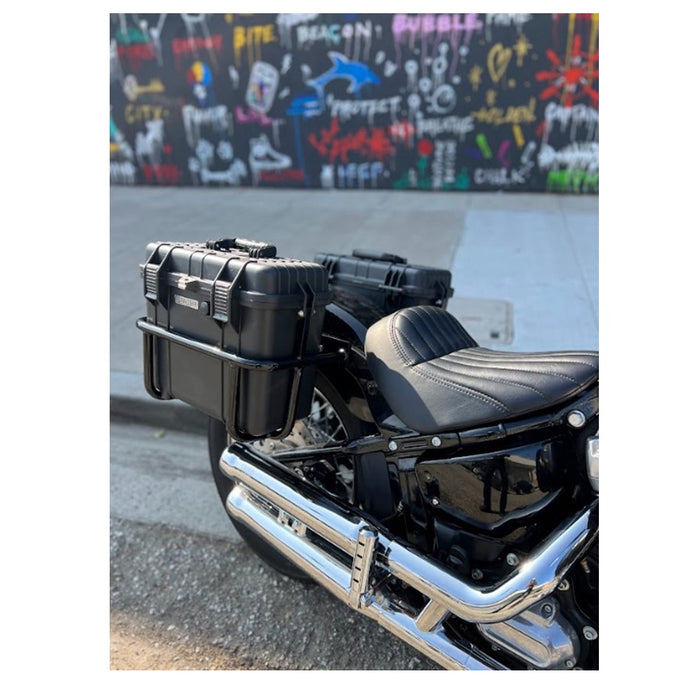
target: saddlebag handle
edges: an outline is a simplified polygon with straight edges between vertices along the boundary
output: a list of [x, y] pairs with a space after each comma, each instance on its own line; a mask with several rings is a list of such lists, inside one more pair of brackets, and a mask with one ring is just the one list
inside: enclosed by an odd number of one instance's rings
[[394, 254], [385, 252], [361, 249], [354, 249], [352, 255], [355, 257], [363, 259], [373, 260], [394, 263], [405, 264], [407, 263], [407, 259]]
[[206, 242], [206, 248], [214, 250], [240, 250], [248, 253], [251, 258], [271, 258], [276, 257], [277, 253], [276, 246], [265, 242], [255, 241], [243, 238], [223, 238], [216, 240], [210, 240]]

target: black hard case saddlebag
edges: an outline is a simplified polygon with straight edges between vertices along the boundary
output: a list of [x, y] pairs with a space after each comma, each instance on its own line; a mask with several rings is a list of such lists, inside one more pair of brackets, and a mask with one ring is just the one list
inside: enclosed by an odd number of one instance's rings
[[401, 308], [419, 305], [434, 305], [446, 308], [447, 302], [453, 293], [450, 270], [408, 264], [406, 259], [391, 253], [355, 249], [352, 255], [343, 255], [320, 253], [315, 256], [315, 262], [325, 267], [329, 274], [329, 281], [335, 303], [351, 310], [368, 324]]
[[147, 262], [141, 266], [148, 315], [137, 324], [144, 333], [144, 376], [146, 388], [152, 396], [161, 399], [177, 398], [226, 424], [229, 433], [237, 439], [286, 436], [296, 420], [309, 414], [316, 374], [311, 360], [319, 353], [325, 306], [331, 301], [326, 269], [318, 264], [276, 257], [275, 246], [233, 239], [196, 243], [153, 242], [147, 246]]

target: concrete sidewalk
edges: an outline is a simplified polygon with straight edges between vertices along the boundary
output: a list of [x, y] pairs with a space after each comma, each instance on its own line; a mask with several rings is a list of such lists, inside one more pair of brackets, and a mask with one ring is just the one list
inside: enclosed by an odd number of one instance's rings
[[178, 401], [157, 401], [146, 395], [142, 378], [142, 337], [134, 322], [146, 312], [138, 266], [144, 261], [146, 244], [152, 241], [194, 241], [237, 236], [275, 243], [279, 255], [311, 260], [317, 252], [350, 253], [356, 248], [390, 251], [407, 258], [409, 262], [452, 270], [454, 294], [447, 307], [482, 346], [503, 350], [524, 351], [571, 349], [598, 349], [598, 196], [503, 193], [449, 193], [374, 191], [128, 187], [112, 186], [110, 196], [110, 387], [112, 416], [168, 427], [204, 431], [207, 419]]

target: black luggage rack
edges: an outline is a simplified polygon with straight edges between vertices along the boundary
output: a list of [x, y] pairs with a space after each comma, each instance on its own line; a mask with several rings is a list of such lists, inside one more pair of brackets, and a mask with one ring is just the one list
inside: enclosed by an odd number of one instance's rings
[[279, 439], [289, 434], [296, 420], [307, 416], [311, 406], [316, 365], [332, 362], [344, 362], [348, 353], [343, 345], [334, 344], [331, 351], [324, 351], [321, 340], [324, 313], [331, 296], [327, 286], [327, 273], [320, 265], [276, 256], [274, 246], [255, 242], [223, 239], [204, 244], [157, 242], [147, 246], [147, 262], [141, 266], [147, 314], [135, 323], [143, 333], [144, 383], [147, 393], [158, 400], [178, 399], [223, 422], [233, 439], [245, 441], [267, 438]]
[[[222, 349], [170, 331], [156, 325], [143, 317], [137, 320], [136, 325], [143, 333], [144, 382], [148, 394], [157, 400], [166, 400], [173, 397], [164, 394], [155, 384], [153, 380], [155, 368], [154, 337], [175, 343], [213, 358], [227, 363], [231, 379], [231, 390], [229, 394], [229, 413], [234, 416], [241, 370], [248, 370], [258, 372], [271, 372], [287, 369], [294, 372], [287, 413], [284, 424], [281, 428], [268, 436], [272, 439], [283, 438], [291, 432], [294, 423], [297, 418], [295, 414], [301, 382], [302, 371], [305, 367], [331, 363], [345, 363], [348, 357], [348, 352], [344, 347], [337, 350], [284, 360], [263, 360], [244, 357], [226, 351]], [[241, 433], [233, 423], [226, 427], [233, 440], [250, 441], [259, 437]]]

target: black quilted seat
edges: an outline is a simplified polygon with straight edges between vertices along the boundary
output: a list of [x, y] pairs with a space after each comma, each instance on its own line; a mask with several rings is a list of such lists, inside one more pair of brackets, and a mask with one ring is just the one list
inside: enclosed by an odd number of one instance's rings
[[496, 351], [479, 347], [459, 322], [445, 310], [431, 306], [417, 306], [395, 312], [372, 325], [366, 335], [365, 348], [370, 369], [381, 391], [394, 413], [411, 429], [424, 433], [468, 428], [523, 416], [561, 403], [598, 381], [598, 351], [563, 351], [528, 353]]

